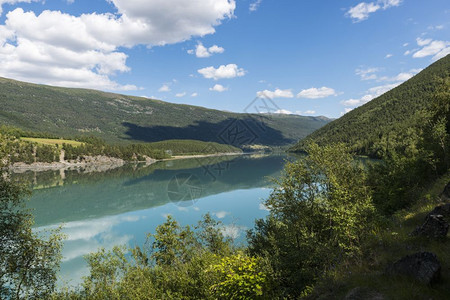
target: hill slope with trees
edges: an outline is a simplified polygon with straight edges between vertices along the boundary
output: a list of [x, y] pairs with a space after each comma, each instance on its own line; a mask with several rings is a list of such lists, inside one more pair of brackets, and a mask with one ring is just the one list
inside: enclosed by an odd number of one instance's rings
[[[238, 145], [225, 134], [227, 130], [239, 127], [240, 131], [246, 130], [246, 144], [260, 144], [274, 146], [288, 145], [293, 143], [331, 121], [324, 117], [309, 117], [293, 115], [232, 113], [195, 106], [175, 104], [141, 97], [135, 97], [92, 90], [64, 88], [33, 84], [0, 78], [0, 124], [8, 125], [35, 132], [45, 132], [59, 136], [70, 137], [86, 134], [97, 136], [111, 143], [152, 142], [174, 139], [187, 139]], [[245, 105], [251, 105], [251, 99]]]
[[439, 94], [449, 89], [450, 81], [450, 55], [447, 56], [434, 63], [412, 78], [395, 88], [362, 106], [351, 111], [340, 118], [330, 123], [316, 131], [303, 140], [299, 141], [290, 151], [297, 152], [304, 150], [306, 145], [311, 142], [321, 145], [342, 142], [348, 145], [358, 154], [368, 155], [374, 157], [382, 157], [388, 147], [395, 147], [397, 139], [406, 137], [394, 136], [389, 133], [398, 132], [400, 128], [414, 127], [417, 123], [425, 123], [428, 116], [420, 115], [423, 111], [430, 109], [438, 99]]

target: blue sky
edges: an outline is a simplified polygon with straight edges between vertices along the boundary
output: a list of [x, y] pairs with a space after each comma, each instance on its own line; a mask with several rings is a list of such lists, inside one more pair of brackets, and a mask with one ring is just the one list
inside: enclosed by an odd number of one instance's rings
[[91, 88], [133, 95], [151, 97], [171, 102], [198, 105], [217, 109], [241, 112], [258, 95], [271, 98], [283, 113], [336, 117], [370, 100], [406, 80], [436, 60], [450, 53], [450, 2], [446, 0], [369, 0], [363, 1], [306, 0], [47, 0], [0, 0], [2, 10], [0, 18], [0, 76], [32, 82], [63, 86]]

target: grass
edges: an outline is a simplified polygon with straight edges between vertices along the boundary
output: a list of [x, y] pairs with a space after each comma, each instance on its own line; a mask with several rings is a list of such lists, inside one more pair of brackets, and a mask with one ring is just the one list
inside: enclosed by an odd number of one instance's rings
[[20, 139], [25, 141], [39, 143], [37, 144], [52, 145], [61, 145], [66, 144], [71, 145], [76, 147], [79, 146], [83, 145], [83, 143], [78, 141], [61, 139], [38, 138], [21, 137]]
[[[364, 287], [381, 293], [388, 299], [447, 299], [450, 294], [450, 241], [448, 237], [443, 240], [430, 240], [425, 238], [409, 236], [411, 232], [418, 226], [423, 224], [426, 215], [436, 206], [441, 204], [439, 196], [450, 179], [450, 173], [442, 177], [425, 192], [417, 203], [410, 208], [400, 211], [389, 222], [388, 228], [379, 232], [367, 242], [361, 261], [353, 261], [338, 267], [322, 282], [318, 284], [311, 298], [316, 299], [342, 299], [352, 289], [356, 287]], [[384, 271], [388, 265], [405, 256], [420, 251], [428, 251], [436, 254], [441, 264], [441, 278], [440, 282], [430, 286], [417, 283], [410, 279], [384, 275]]]

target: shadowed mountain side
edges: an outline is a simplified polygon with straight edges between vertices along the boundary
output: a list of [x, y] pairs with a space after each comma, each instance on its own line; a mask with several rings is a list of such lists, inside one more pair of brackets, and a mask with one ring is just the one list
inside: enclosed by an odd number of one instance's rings
[[[171, 202], [168, 192], [170, 181], [181, 174], [188, 174], [194, 176], [199, 184], [201, 191], [195, 198], [199, 198], [240, 189], [245, 189], [272, 186], [267, 177], [276, 177], [282, 169], [285, 156], [271, 156], [255, 159], [247, 157], [241, 157], [213, 164], [211, 160], [207, 166], [204, 161], [198, 161], [196, 168], [176, 168], [175, 165], [184, 162], [170, 161], [174, 165], [169, 169], [149, 168], [133, 170], [132, 167], [125, 172], [119, 169], [114, 172], [110, 172], [101, 179], [97, 173], [97, 180], [89, 183], [75, 178], [84, 176], [66, 174], [74, 179], [69, 183], [51, 188], [35, 190], [28, 206], [34, 210], [36, 226], [43, 226], [52, 224], [98, 218], [110, 215], [114, 215], [164, 205]], [[183, 207], [183, 201], [179, 204]], [[138, 172], [139, 176], [134, 175]]]
[[148, 142], [156, 142], [166, 140], [170, 137], [170, 139], [188, 139], [206, 141], [211, 141], [236, 146], [238, 147], [247, 144], [260, 144], [272, 146], [286, 145], [295, 142], [295, 140], [286, 138], [281, 131], [267, 126], [267, 118], [262, 119], [248, 118], [237, 119], [231, 118], [218, 122], [197, 121], [194, 125], [189, 125], [184, 127], [162, 126], [151, 126], [147, 127], [125, 122], [122, 124], [127, 127], [126, 134], [133, 140]]
[[[132, 142], [134, 137], [139, 141], [158, 141], [172, 139], [188, 139], [180, 133], [188, 133], [191, 139], [201, 139], [207, 141], [206, 136], [212, 136], [214, 141], [223, 123], [230, 119], [245, 119], [250, 115], [246, 113], [236, 113], [223, 111], [196, 106], [177, 104], [151, 99], [83, 89], [64, 88], [33, 84], [13, 80], [0, 77], [0, 124], [8, 125], [31, 131], [48, 133], [63, 137], [71, 137], [81, 135], [94, 135], [102, 138], [111, 143], [127, 143]], [[324, 117], [315, 117], [277, 114], [269, 116], [250, 114], [258, 118], [266, 119], [266, 125], [274, 130], [274, 136], [270, 138], [272, 145], [275, 139], [281, 135], [282, 139], [278, 144], [284, 141], [297, 141], [331, 121]], [[158, 129], [157, 134], [147, 133], [142, 129]], [[179, 131], [169, 128], [190, 128], [190, 130]], [[242, 103], [244, 109], [248, 102], [244, 99]], [[259, 102], [255, 102], [254, 106], [260, 106]], [[202, 128], [202, 124], [212, 126]]]

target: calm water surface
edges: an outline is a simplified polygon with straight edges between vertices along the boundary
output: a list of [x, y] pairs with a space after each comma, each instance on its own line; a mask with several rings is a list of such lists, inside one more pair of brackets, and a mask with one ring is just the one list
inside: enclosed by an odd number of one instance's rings
[[207, 211], [223, 223], [223, 233], [235, 239], [235, 243], [245, 243], [245, 230], [252, 228], [255, 219], [264, 217], [268, 213], [261, 201], [267, 198], [273, 186], [269, 179], [279, 176], [287, 156], [270, 156], [246, 155], [235, 157], [215, 157], [167, 161], [145, 166], [129, 165], [104, 172], [65, 171], [29, 172], [14, 176], [32, 182], [34, 190], [29, 205], [34, 211], [36, 229], [51, 229], [63, 224], [63, 231], [67, 236], [64, 246], [60, 277], [60, 282], [75, 284], [79, 283], [82, 277], [89, 274], [83, 256], [102, 247], [110, 249], [115, 245], [142, 245], [145, 241], [147, 233], [154, 232], [156, 226], [164, 222], [167, 215], [171, 215], [183, 225], [196, 224]]

